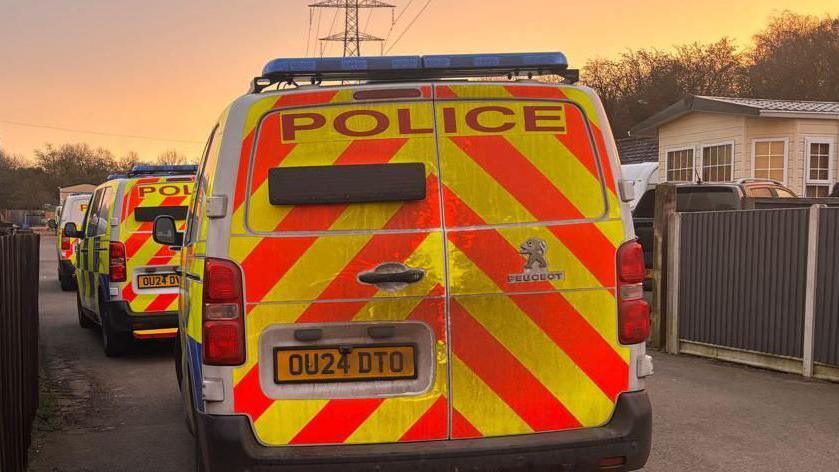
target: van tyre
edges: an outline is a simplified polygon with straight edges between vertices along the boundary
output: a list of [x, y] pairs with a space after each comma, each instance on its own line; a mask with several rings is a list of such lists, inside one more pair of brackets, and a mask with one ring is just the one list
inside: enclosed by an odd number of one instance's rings
[[205, 467], [203, 456], [197, 435], [194, 441], [194, 468], [195, 472], [206, 472], [206, 465]]
[[128, 334], [117, 332], [112, 328], [107, 311], [106, 305], [100, 302], [101, 331], [103, 340], [103, 348], [104, 352], [107, 357], [120, 357], [126, 354], [131, 345], [132, 340]]
[[58, 273], [59, 282], [61, 287], [62, 291], [71, 291], [76, 289], [76, 284], [74, 279], [72, 275], [63, 270], [59, 268]]
[[93, 329], [96, 325], [85, 313], [84, 309], [81, 304], [79, 292], [76, 293], [77, 309], [78, 321], [81, 328], [87, 329]]

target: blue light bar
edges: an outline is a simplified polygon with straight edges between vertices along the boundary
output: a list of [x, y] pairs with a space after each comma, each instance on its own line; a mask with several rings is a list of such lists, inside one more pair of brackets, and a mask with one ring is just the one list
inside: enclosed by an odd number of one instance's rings
[[198, 168], [197, 165], [135, 165], [129, 173], [134, 174], [168, 173], [197, 173]]
[[568, 69], [568, 63], [565, 55], [559, 52], [532, 53], [470, 54], [415, 56], [373, 56], [367, 57], [274, 59], [263, 68], [262, 75], [253, 80], [252, 89], [257, 92], [272, 84], [305, 80], [317, 83], [323, 80], [371, 80], [375, 81], [422, 80], [452, 78], [512, 76], [560, 75], [570, 82], [576, 81], [578, 74], [576, 70]]
[[155, 176], [159, 175], [163, 176], [180, 175], [196, 175], [198, 170], [198, 165], [135, 165], [131, 170], [125, 173], [111, 174], [105, 180], [111, 180], [129, 178], [140, 176]]

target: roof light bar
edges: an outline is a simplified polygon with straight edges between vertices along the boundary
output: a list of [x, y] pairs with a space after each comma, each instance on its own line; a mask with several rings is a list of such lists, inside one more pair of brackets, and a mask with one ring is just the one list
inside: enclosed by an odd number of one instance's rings
[[198, 169], [198, 165], [135, 165], [131, 170], [125, 173], [111, 174], [105, 180], [111, 180], [123, 178], [130, 178], [140, 176], [157, 176], [180, 175], [193, 175], [197, 173]]
[[254, 79], [252, 83], [252, 92], [258, 92], [271, 85], [282, 82], [294, 83], [299, 80], [307, 80], [314, 84], [324, 80], [357, 80], [380, 81], [419, 80], [455, 78], [507, 76], [532, 76], [553, 74], [562, 76], [567, 81], [573, 83], [578, 79], [578, 70], [569, 69], [565, 55], [559, 52], [532, 53], [470, 54], [415, 56], [400, 56], [276, 59], [269, 62], [263, 69], [262, 76]]

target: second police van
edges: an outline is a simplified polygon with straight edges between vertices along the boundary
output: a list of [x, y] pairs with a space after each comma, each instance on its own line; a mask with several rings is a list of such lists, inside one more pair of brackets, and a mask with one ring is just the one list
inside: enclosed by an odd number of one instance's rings
[[[644, 465], [650, 449], [651, 411], [643, 380], [653, 369], [644, 344], [649, 332], [649, 308], [643, 297], [644, 263], [627, 204], [633, 193], [621, 180], [618, 156], [602, 104], [591, 89], [573, 85], [576, 75], [561, 53], [272, 60], [247, 94], [234, 101], [218, 119], [201, 162], [186, 233], [168, 216], [157, 217], [154, 234], [157, 242], [181, 248], [182, 266], [178, 371], [188, 422], [196, 435], [197, 469], [214, 471], [247, 470], [635, 470]], [[549, 84], [528, 80], [488, 81], [508, 74], [519, 78], [552, 73], [564, 77], [564, 84]], [[292, 87], [268, 91], [267, 86], [284, 83]]]
[[57, 228], [56, 246], [58, 262], [58, 277], [62, 290], [69, 291], [76, 289], [75, 274], [76, 265], [75, 248], [78, 239], [68, 237], [63, 234], [61, 229], [66, 223], [71, 222], [80, 225], [87, 210], [91, 197], [90, 193], [77, 193], [67, 196], [61, 207], [58, 222], [50, 220], [51, 227]]
[[106, 356], [118, 356], [126, 353], [134, 339], [164, 338], [176, 336], [179, 276], [177, 272], [180, 256], [176, 251], [156, 243], [151, 236], [155, 217], [169, 215], [182, 229], [185, 224], [188, 201], [192, 193], [196, 166], [182, 166], [136, 166], [129, 173], [111, 176], [95, 190], [81, 225], [70, 222], [63, 227], [64, 237], [79, 238], [76, 253], [77, 307], [80, 326], [87, 328], [100, 325]]

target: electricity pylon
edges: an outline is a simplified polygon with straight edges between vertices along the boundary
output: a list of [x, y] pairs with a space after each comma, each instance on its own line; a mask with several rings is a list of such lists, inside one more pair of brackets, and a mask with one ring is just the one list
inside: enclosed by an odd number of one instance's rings
[[395, 8], [395, 6], [378, 0], [323, 0], [318, 2], [310, 4], [309, 8], [336, 8], [343, 9], [345, 14], [345, 31], [319, 38], [322, 41], [338, 41], [343, 42], [343, 57], [360, 56], [361, 49], [360, 42], [376, 41], [380, 42], [385, 40], [366, 33], [359, 30], [359, 9], [382, 8]]

